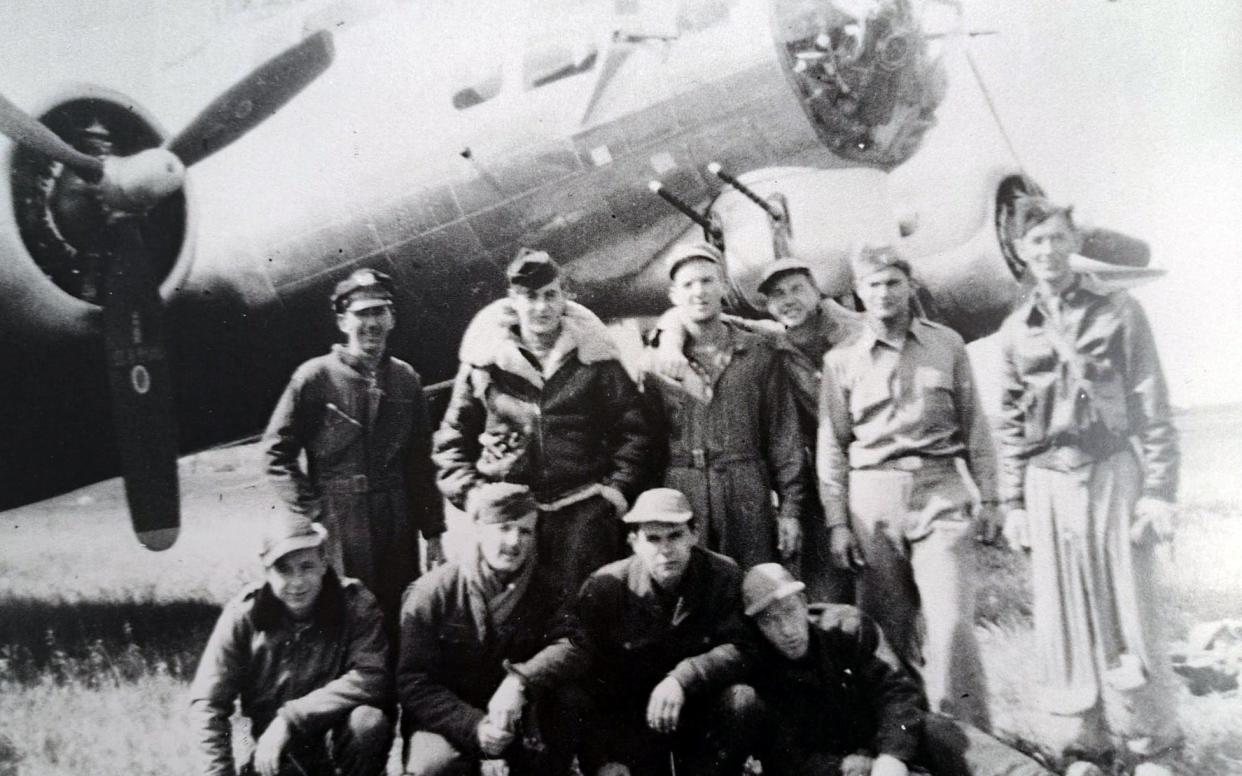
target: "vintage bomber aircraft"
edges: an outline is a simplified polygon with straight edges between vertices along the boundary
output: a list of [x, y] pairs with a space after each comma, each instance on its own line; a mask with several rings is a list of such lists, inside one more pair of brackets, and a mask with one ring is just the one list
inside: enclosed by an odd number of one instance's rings
[[[476, 309], [503, 292], [502, 268], [518, 245], [546, 249], [567, 265], [580, 299], [608, 318], [652, 314], [665, 306], [664, 254], [675, 244], [705, 235], [724, 246], [738, 307], [753, 305], [755, 277], [775, 255], [790, 251], [812, 262], [825, 293], [847, 294], [846, 252], [859, 241], [901, 241], [914, 261], [931, 308], [969, 339], [993, 331], [1019, 291], [1021, 267], [1005, 236], [1006, 204], [1035, 186], [1011, 159], [969, 60], [960, 18], [951, 6], [907, 0], [837, 3], [826, 0], [561, 1], [506, 5], [486, 20], [449, 2], [412, 3], [350, 16], [361, 4], [318, 5], [300, 21], [309, 37], [241, 79], [171, 139], [149, 111], [105, 85], [69, 86], [28, 107], [0, 104], [4, 175], [0, 177], [0, 360], [7, 376], [0, 386], [0, 507], [16, 506], [121, 472], [139, 539], [153, 550], [171, 545], [179, 526], [175, 455], [256, 433], [295, 364], [324, 350], [336, 332], [325, 298], [334, 282], [360, 265], [381, 268], [401, 283], [393, 351], [416, 365], [428, 385], [451, 375], [458, 336]], [[1097, 229], [1084, 250], [1125, 281], [1147, 276], [1144, 243]]]

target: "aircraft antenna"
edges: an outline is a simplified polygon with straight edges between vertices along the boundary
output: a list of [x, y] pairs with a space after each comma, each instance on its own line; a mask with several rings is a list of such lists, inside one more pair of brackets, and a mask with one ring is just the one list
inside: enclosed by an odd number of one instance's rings
[[986, 104], [997, 126], [1003, 140], [1020, 171], [1023, 178], [1028, 178], [1025, 166], [1008, 131], [1005, 123], [1002, 119], [996, 104], [967, 43], [963, 48], [967, 63], [979, 87]]

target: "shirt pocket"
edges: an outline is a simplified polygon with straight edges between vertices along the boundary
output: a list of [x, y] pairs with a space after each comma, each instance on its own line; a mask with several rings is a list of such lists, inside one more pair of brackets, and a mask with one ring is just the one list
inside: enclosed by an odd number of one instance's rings
[[329, 459], [337, 455], [359, 439], [363, 432], [362, 424], [332, 402], [325, 403], [323, 418], [320, 428], [310, 447], [318, 458]]

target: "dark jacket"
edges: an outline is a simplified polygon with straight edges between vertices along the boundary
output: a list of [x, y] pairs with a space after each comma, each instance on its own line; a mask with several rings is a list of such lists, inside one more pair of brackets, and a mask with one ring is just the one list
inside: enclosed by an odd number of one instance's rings
[[[664, 484], [687, 495], [700, 526], [699, 535], [706, 546], [737, 560], [744, 567], [777, 560], [776, 516], [802, 519], [810, 492], [809, 470], [797, 410], [781, 354], [771, 338], [730, 325], [732, 354], [727, 366], [716, 380], [706, 401], [648, 373], [643, 389], [659, 397], [652, 410], [668, 442]], [[779, 510], [772, 509], [772, 490], [779, 496]]]
[[357, 580], [340, 578], [328, 570], [308, 628], [300, 629], [266, 584], [249, 587], [226, 605], [204, 650], [190, 689], [191, 719], [203, 761], [203, 773], [212, 776], [231, 776], [234, 772], [230, 717], [239, 696], [243, 715], [250, 719], [253, 738], [257, 739], [278, 713], [297, 733], [308, 735], [321, 734], [346, 719], [356, 706], [388, 707], [392, 693], [381, 614], [375, 599]]
[[1082, 278], [1061, 295], [1059, 327], [1047, 310], [1047, 303], [1034, 291], [1005, 321], [999, 333], [1004, 367], [999, 435], [1002, 462], [1000, 492], [1002, 500], [1020, 504], [1024, 499], [1024, 477], [1028, 461], [1053, 447], [1064, 445], [1085, 452], [1081, 460], [1067, 459], [1075, 467], [1092, 460], [1092, 448], [1102, 458], [1136, 441], [1143, 470], [1143, 495], [1173, 501], [1178, 488], [1179, 452], [1167, 389], [1150, 327], [1140, 305], [1125, 292], [1101, 293]]
[[[475, 729], [486, 714], [487, 703], [505, 676], [504, 661], [520, 665], [538, 655], [548, 645], [569, 635], [568, 616], [558, 579], [537, 568], [526, 592], [507, 622], [482, 639], [471, 615], [466, 582], [458, 563], [450, 563], [429, 572], [414, 584], [404, 602], [401, 619], [401, 645], [397, 671], [398, 696], [405, 715], [409, 715], [416, 728], [441, 735], [460, 751], [481, 756]], [[545, 673], [532, 667], [531, 673], [541, 678]]]
[[[443, 504], [434, 483], [434, 468], [430, 459], [430, 420], [419, 377], [410, 365], [396, 358], [384, 358], [371, 381], [359, 361], [338, 344], [329, 354], [307, 361], [297, 369], [273, 413], [263, 439], [268, 477], [284, 500], [296, 511], [318, 513], [328, 532], [327, 552], [337, 570], [361, 580], [379, 599], [387, 617], [396, 617], [402, 591], [418, 574], [417, 530], [431, 538], [444, 532]], [[297, 457], [306, 451], [307, 469], [302, 471]]]
[[857, 752], [892, 755], [909, 763], [918, 752], [926, 701], [919, 687], [882, 638], [879, 628], [855, 607], [842, 604], [817, 605], [811, 616], [809, 653], [800, 661], [791, 661], [775, 651], [762, 636], [757, 637], [762, 643], [751, 681], [770, 712], [779, 750], [772, 755], [778, 760], [818, 752], [842, 756]]
[[446, 414], [435, 436], [434, 459], [439, 469], [439, 486], [444, 495], [461, 509], [471, 489], [487, 481], [507, 481], [529, 485], [539, 501], [547, 502], [595, 482], [613, 486], [631, 502], [642, 489], [649, 460], [649, 433], [636, 388], [620, 361], [607, 329], [587, 308], [570, 302], [563, 323], [565, 349], [556, 370], [546, 375], [521, 345], [513, 312], [504, 298], [479, 311], [464, 335], [460, 349], [460, 366]]
[[644, 708], [653, 687], [669, 675], [676, 679], [690, 698], [736, 683], [745, 673], [752, 643], [741, 613], [740, 572], [736, 564], [726, 557], [695, 547], [671, 614], [661, 605], [654, 583], [639, 558], [632, 556], [605, 566], [588, 578], [573, 608], [575, 624], [571, 654], [557, 665], [557, 676], [588, 677], [587, 686], [607, 703], [616, 703], [618, 713]]

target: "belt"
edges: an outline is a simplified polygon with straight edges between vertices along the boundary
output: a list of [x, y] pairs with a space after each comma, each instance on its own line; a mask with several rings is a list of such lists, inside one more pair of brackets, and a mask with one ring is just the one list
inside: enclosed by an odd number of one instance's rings
[[1069, 472], [1095, 462], [1105, 460], [1127, 449], [1130, 445], [1125, 441], [1115, 446], [1103, 446], [1098, 449], [1089, 450], [1077, 445], [1055, 445], [1044, 449], [1031, 456], [1030, 463], [1034, 467], [1058, 471]]
[[710, 467], [717, 468], [734, 463], [758, 461], [758, 457], [753, 451], [713, 451], [700, 448], [685, 451], [675, 451], [670, 454], [669, 466], [703, 469]]
[[870, 466], [858, 467], [859, 470], [892, 470], [908, 472], [915, 472], [927, 468], [948, 468], [956, 466], [957, 456], [928, 456], [910, 455], [884, 461]]
[[342, 477], [325, 480], [320, 483], [324, 490], [340, 494], [361, 494], [371, 492], [380, 492], [398, 489], [403, 483], [399, 476], [368, 477], [367, 475], [360, 474], [347, 477]]

